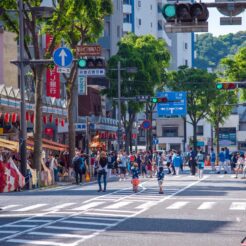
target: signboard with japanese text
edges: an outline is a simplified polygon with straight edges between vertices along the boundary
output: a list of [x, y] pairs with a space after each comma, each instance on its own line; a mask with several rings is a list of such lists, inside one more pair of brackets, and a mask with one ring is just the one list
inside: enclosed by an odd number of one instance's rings
[[78, 95], [87, 95], [87, 77], [85, 76], [78, 76]]
[[[60, 75], [58, 72], [58, 67], [56, 66], [53, 67], [55, 68], [47, 68], [46, 73], [46, 94], [49, 98], [50, 97], [60, 98]], [[46, 51], [54, 38], [49, 34], [46, 34]]]
[[90, 56], [101, 56], [102, 50], [102, 49], [100, 45], [80, 45], [76, 47], [76, 55], [77, 57]]

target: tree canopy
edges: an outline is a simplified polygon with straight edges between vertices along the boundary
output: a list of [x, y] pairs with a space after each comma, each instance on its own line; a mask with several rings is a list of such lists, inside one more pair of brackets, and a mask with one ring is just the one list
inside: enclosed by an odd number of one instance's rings
[[210, 67], [214, 69], [218, 66], [221, 59], [235, 54], [239, 48], [246, 45], [245, 36], [246, 38], [246, 31], [242, 31], [235, 34], [230, 33], [226, 35], [222, 35], [218, 37], [214, 37], [211, 33], [196, 35], [195, 49], [196, 53], [195, 63], [195, 67], [202, 69], [206, 69]]

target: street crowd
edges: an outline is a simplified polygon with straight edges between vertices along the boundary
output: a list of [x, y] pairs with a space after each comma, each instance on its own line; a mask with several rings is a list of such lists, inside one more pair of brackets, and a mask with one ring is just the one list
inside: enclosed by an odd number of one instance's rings
[[97, 192], [105, 192], [107, 188], [107, 179], [113, 175], [119, 177], [119, 181], [126, 181], [127, 176], [132, 177], [131, 181], [133, 186], [133, 191], [137, 192], [139, 183], [139, 177], [146, 178], [151, 178], [156, 177], [159, 185], [159, 192], [163, 194], [163, 182], [165, 174], [170, 175], [178, 175], [184, 171], [184, 167], [185, 165], [189, 166], [190, 174], [194, 176], [197, 174], [199, 178], [203, 178], [203, 173], [205, 166], [210, 166], [212, 172], [221, 173], [223, 169], [225, 174], [230, 173], [235, 173], [235, 178], [237, 178], [240, 173], [244, 174], [242, 178], [245, 178], [246, 172], [246, 155], [239, 152], [230, 153], [228, 148], [222, 148], [218, 155], [218, 166], [216, 170], [216, 155], [214, 150], [212, 148], [210, 154], [205, 154], [201, 148], [197, 148], [197, 152], [190, 148], [189, 152], [185, 153], [176, 150], [164, 151], [144, 151], [132, 152], [129, 154], [125, 151], [114, 152], [114, 151], [107, 152], [103, 151], [99, 151], [92, 156], [90, 163], [89, 162], [89, 157], [77, 150], [72, 162], [74, 173], [77, 185], [78, 184], [82, 183], [82, 177], [87, 175], [90, 164], [93, 168], [93, 175], [97, 180], [99, 188]]

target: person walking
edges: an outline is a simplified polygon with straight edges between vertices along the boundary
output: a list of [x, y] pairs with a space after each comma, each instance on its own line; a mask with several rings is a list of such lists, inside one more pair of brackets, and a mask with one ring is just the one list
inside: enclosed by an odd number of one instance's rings
[[128, 157], [126, 153], [127, 152], [123, 152], [123, 154], [119, 154], [118, 159], [117, 157], [118, 161], [118, 165], [120, 169], [120, 177], [119, 181], [126, 180], [126, 173], [127, 169]]
[[175, 175], [179, 175], [180, 169], [183, 161], [181, 155], [180, 157], [180, 152], [177, 152], [174, 157], [173, 160], [173, 166], [175, 170]]
[[189, 158], [189, 164], [192, 177], [193, 176], [195, 176], [196, 172], [196, 154], [195, 150], [192, 149], [194, 148], [190, 147]]
[[75, 173], [76, 184], [79, 185], [81, 182], [82, 184], [82, 177], [86, 172], [86, 166], [84, 158], [81, 157], [81, 154], [79, 150], [78, 149], [75, 151], [75, 155], [72, 160], [72, 163]]
[[231, 165], [230, 160], [230, 153], [228, 148], [226, 146], [225, 149], [225, 164], [227, 168], [227, 169], [229, 173], [229, 167], [231, 166], [230, 163]]
[[132, 176], [132, 180], [131, 182], [133, 186], [133, 190], [135, 193], [138, 192], [139, 178], [140, 171], [138, 167], [138, 163], [134, 162], [136, 163], [133, 163], [133, 167], [131, 169]]
[[211, 148], [210, 156], [210, 160], [211, 166], [212, 171], [216, 171], [215, 164], [216, 159], [216, 155], [213, 148]]
[[200, 180], [203, 176], [204, 164], [205, 160], [205, 156], [202, 151], [202, 149], [199, 149], [198, 152], [196, 159], [197, 159], [198, 165], [198, 173]]
[[245, 163], [245, 159], [244, 154], [241, 154], [241, 156], [238, 152], [238, 157], [235, 170], [235, 174], [236, 174], [235, 178], [239, 178], [238, 177], [239, 172], [243, 171]]
[[[100, 154], [100, 157], [98, 163], [98, 170], [97, 168], [98, 175], [97, 179], [99, 188], [98, 192], [102, 192], [100, 191], [106, 192], [107, 180], [107, 167], [108, 161], [107, 157], [106, 152], [102, 151]], [[103, 178], [104, 189], [102, 190], [101, 180], [102, 176]]]
[[165, 175], [163, 166], [160, 166], [157, 173], [157, 177], [159, 188], [159, 194], [163, 194], [164, 193], [163, 190], [163, 183], [164, 177]]
[[219, 169], [217, 173], [218, 174], [220, 174], [222, 168], [222, 166], [226, 175], [228, 172], [228, 168], [225, 161], [225, 149], [223, 148], [221, 148], [221, 150], [219, 154]]

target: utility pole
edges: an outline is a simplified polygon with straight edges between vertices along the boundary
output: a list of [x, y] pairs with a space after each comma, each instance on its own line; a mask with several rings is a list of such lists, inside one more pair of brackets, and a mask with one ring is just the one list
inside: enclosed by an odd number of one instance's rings
[[27, 160], [26, 151], [26, 139], [27, 133], [26, 128], [26, 113], [25, 94], [25, 90], [24, 69], [24, 62], [23, 64], [24, 58], [24, 28], [23, 7], [23, 0], [19, 0], [18, 2], [19, 6], [19, 45], [20, 58], [19, 56], [20, 62], [19, 66], [20, 80], [20, 84], [21, 104], [21, 117], [20, 122], [21, 120], [20, 126], [19, 147], [20, 151], [21, 161], [21, 172], [24, 177], [26, 176], [26, 171], [27, 167], [26, 164]]
[[118, 77], [118, 141], [117, 150], [118, 152], [121, 148], [121, 136], [122, 138], [121, 129], [121, 64], [119, 60], [117, 65]]

